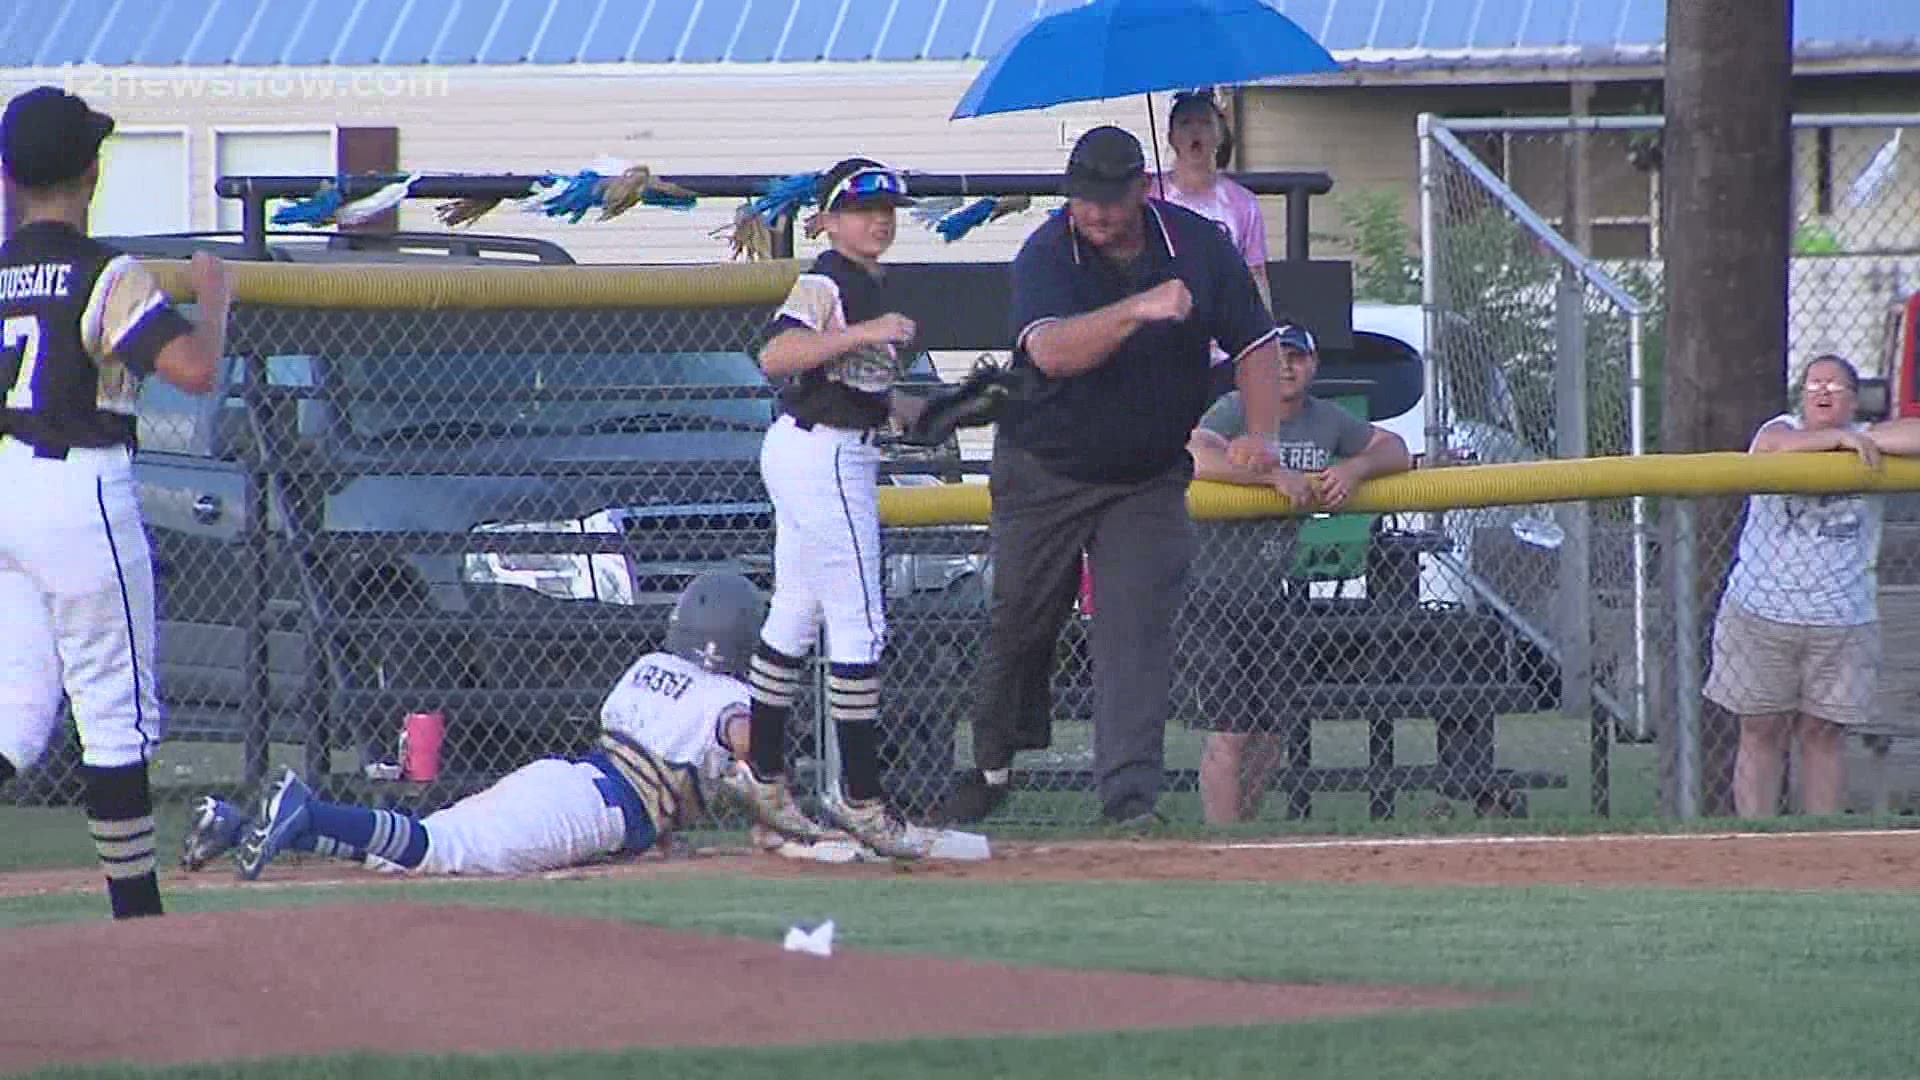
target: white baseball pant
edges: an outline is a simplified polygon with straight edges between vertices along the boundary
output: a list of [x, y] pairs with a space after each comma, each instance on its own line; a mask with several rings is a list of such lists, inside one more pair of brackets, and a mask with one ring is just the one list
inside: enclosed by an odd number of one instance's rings
[[429, 837], [426, 855], [417, 872], [428, 874], [511, 874], [563, 869], [620, 851], [625, 842], [625, 817], [603, 791], [605, 774], [593, 764], [550, 758], [534, 761], [502, 777], [494, 785], [420, 819]]
[[164, 720], [155, 686], [156, 631], [151, 556], [132, 477], [130, 452], [123, 448], [73, 449], [64, 460], [33, 457], [33, 449], [15, 439], [0, 438], [0, 488], [10, 504], [0, 515], [0, 623], [8, 640], [0, 650], [0, 753], [21, 770], [40, 758], [57, 721], [63, 689], [76, 719], [85, 764], [109, 768], [140, 764], [163, 735]]
[[877, 664], [886, 636], [876, 495], [880, 452], [866, 433], [818, 426], [806, 431], [784, 414], [770, 427], [763, 444], [759, 466], [775, 509], [774, 587], [762, 636], [769, 645], [792, 658], [809, 655], [824, 621], [830, 663]]

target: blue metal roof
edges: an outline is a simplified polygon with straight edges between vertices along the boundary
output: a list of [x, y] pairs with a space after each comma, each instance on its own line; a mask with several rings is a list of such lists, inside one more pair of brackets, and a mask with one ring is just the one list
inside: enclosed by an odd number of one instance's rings
[[[655, 63], [965, 60], [989, 58], [1019, 29], [1037, 17], [1084, 0], [64, 0], [0, 0], [0, 66], [121, 65], [333, 65]], [[1590, 62], [1647, 58], [1658, 51], [1663, 37], [1665, 0], [1273, 0], [1342, 60], [1416, 64], [1433, 58], [1495, 65], [1557, 57]], [[1795, 6], [1797, 52], [1804, 57], [1920, 53], [1920, 4], [1829, 0], [1800, 0]]]

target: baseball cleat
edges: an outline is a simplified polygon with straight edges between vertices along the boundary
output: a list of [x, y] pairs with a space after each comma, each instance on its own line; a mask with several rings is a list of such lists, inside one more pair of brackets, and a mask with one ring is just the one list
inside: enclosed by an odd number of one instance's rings
[[305, 830], [309, 821], [309, 805], [313, 798], [312, 790], [289, 768], [263, 799], [256, 826], [246, 834], [237, 852], [239, 875], [246, 880], [256, 880], [264, 866], [292, 840]]
[[909, 824], [882, 799], [859, 802], [831, 796], [824, 803], [825, 816], [834, 824], [880, 855], [896, 858], [914, 859], [925, 858], [930, 852], [934, 836]]
[[199, 871], [216, 858], [234, 849], [252, 822], [239, 807], [213, 796], [204, 796], [194, 804], [192, 821], [184, 842], [180, 865], [189, 872]]
[[743, 802], [759, 823], [776, 832], [795, 840], [814, 842], [825, 838], [828, 831], [801, 811], [786, 783], [781, 780], [769, 782], [759, 780], [745, 761], [734, 761], [724, 778], [725, 786]]

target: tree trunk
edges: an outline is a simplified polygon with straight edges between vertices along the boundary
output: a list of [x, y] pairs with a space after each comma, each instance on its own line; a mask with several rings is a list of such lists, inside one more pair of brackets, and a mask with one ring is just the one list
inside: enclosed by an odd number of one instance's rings
[[[1791, 64], [1792, 0], [1670, 0], [1667, 6], [1661, 218], [1667, 342], [1662, 393], [1662, 446], [1668, 452], [1745, 450], [1758, 426], [1780, 410], [1784, 392], [1791, 216]], [[1740, 499], [1698, 501], [1697, 585], [1700, 656], [1706, 660], [1711, 622], [1739, 528]], [[1731, 813], [1731, 761], [1736, 732], [1730, 718], [1703, 702], [1700, 738], [1701, 812]], [[1662, 803], [1673, 805], [1672, 767], [1667, 768]], [[1673, 765], [1673, 740], [1664, 740], [1667, 765]], [[1695, 685], [1677, 692], [1699, 693]]]

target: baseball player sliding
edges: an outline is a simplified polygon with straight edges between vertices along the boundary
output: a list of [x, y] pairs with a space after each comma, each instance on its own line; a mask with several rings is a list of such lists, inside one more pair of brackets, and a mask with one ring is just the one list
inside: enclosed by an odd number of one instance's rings
[[115, 123], [71, 94], [42, 86], [12, 99], [0, 121], [0, 151], [8, 202], [20, 211], [21, 224], [0, 249], [0, 486], [7, 498], [0, 529], [0, 785], [38, 760], [56, 723], [64, 690], [81, 740], [85, 806], [114, 919], [161, 915], [147, 756], [164, 728], [155, 682], [156, 627], [152, 559], [130, 468], [137, 431], [134, 406], [142, 379], [155, 374], [191, 394], [211, 390], [224, 339], [230, 292], [219, 260], [196, 255], [191, 270], [201, 317], [197, 327], [175, 308], [140, 263], [87, 237], [88, 208], [99, 179], [98, 152]]
[[[704, 807], [706, 786], [725, 783], [732, 763], [748, 751], [748, 690], [738, 677], [750, 653], [766, 605], [752, 583], [737, 574], [709, 573], [694, 580], [675, 603], [663, 650], [640, 657], [603, 701], [600, 747], [583, 757], [538, 759], [501, 778], [494, 786], [417, 820], [402, 812], [324, 802], [290, 770], [265, 794], [255, 815], [213, 796], [200, 799], [185, 844], [181, 864], [194, 871], [231, 851], [242, 879], [253, 880], [282, 851], [308, 852], [430, 874], [512, 874], [552, 870], [654, 849]], [[813, 826], [805, 837], [772, 837], [769, 842], [848, 844]]]

